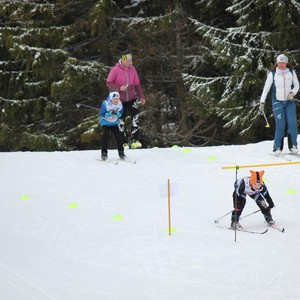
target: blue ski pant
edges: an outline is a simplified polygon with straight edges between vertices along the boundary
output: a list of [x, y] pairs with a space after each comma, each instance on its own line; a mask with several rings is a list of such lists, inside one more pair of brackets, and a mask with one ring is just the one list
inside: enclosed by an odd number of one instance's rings
[[273, 112], [275, 120], [276, 125], [274, 141], [274, 151], [278, 148], [282, 148], [282, 143], [285, 133], [286, 123], [288, 127], [288, 133], [291, 139], [291, 146], [297, 146], [297, 137], [298, 133], [297, 129], [296, 106], [295, 101], [274, 101], [272, 105]]

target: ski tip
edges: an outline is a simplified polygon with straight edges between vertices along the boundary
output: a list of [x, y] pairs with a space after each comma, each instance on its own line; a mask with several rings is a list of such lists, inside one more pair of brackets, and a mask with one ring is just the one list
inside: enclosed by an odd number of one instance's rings
[[119, 161], [124, 162], [131, 163], [132, 164], [136, 164], [137, 161], [136, 160], [132, 160], [127, 158], [125, 159], [119, 159]]
[[131, 164], [136, 164], [136, 160], [128, 160], [128, 162], [133, 163]]
[[285, 228], [283, 228], [275, 226], [270, 226], [270, 227], [279, 231], [283, 233], [285, 232]]

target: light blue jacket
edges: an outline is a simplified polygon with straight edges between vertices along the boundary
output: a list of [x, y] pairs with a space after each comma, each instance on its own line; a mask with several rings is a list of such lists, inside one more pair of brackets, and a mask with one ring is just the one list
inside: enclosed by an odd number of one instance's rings
[[102, 102], [100, 109], [100, 120], [99, 122], [101, 126], [117, 126], [120, 122], [120, 117], [122, 116], [123, 112], [123, 106], [120, 100], [119, 100], [117, 104], [113, 104], [109, 96], [108, 95], [107, 99]]

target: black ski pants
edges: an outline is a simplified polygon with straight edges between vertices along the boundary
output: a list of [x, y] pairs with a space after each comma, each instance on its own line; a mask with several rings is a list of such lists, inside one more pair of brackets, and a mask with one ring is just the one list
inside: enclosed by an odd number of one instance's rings
[[111, 131], [114, 135], [117, 145], [117, 147], [119, 154], [123, 154], [124, 153], [123, 144], [122, 135], [119, 129], [118, 125], [114, 126], [102, 126], [102, 149], [101, 153], [107, 155], [108, 149], [109, 134]]
[[122, 102], [124, 110], [124, 111], [123, 115], [121, 119], [121, 123], [119, 124], [119, 128], [122, 134], [123, 143], [128, 143], [126, 131], [124, 127], [125, 121], [126, 116], [129, 115], [131, 118], [131, 133], [127, 135], [129, 135], [132, 141], [133, 140], [139, 140], [139, 132], [140, 128], [139, 123], [139, 103], [138, 99], [134, 99], [127, 102]]
[[[240, 196], [239, 197], [235, 191], [233, 193], [233, 205], [234, 209], [232, 213], [231, 220], [233, 221], [237, 220], [238, 222], [246, 203], [246, 195]], [[268, 206], [266, 202], [260, 197], [255, 201], [255, 202], [260, 209], [266, 221], [268, 221], [273, 218], [272, 217], [270, 210], [274, 205], [272, 201], [271, 200], [269, 204], [270, 208], [266, 209], [267, 205]]]

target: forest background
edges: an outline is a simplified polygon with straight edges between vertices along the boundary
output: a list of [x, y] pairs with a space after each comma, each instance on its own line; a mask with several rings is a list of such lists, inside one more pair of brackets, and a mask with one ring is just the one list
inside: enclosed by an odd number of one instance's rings
[[[109, 92], [105, 83], [110, 68], [117, 62], [122, 51], [129, 48], [133, 54], [133, 62], [139, 73], [147, 104], [141, 108], [142, 147], [166, 147], [171, 145], [192, 146], [242, 144], [273, 138], [274, 126], [270, 98], [266, 106], [266, 113], [272, 128], [265, 128], [265, 121], [259, 110], [259, 100], [267, 73], [271, 69], [278, 54], [285, 52], [299, 76], [300, 72], [300, 2], [295, 0], [214, 0], [209, 1], [167, 0], [0, 0], [0, 151], [43, 151], [100, 149], [101, 129], [98, 123], [99, 115], [98, 108]], [[126, 126], [130, 125], [127, 118]]]

